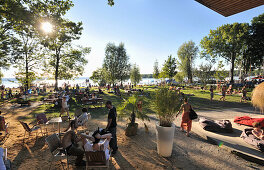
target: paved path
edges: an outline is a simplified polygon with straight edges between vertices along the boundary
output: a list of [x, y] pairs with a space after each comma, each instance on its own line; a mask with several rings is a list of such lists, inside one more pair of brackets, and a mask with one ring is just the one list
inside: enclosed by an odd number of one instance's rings
[[240, 136], [243, 130], [244, 129], [248, 127], [248, 126], [239, 125], [235, 123], [233, 121], [236, 116], [248, 116], [256, 118], [264, 118], [264, 116], [252, 107], [247, 107], [243, 108], [224, 109], [220, 111], [196, 111], [200, 118], [201, 117], [206, 117], [210, 119], [217, 120], [223, 119], [231, 121], [234, 131], [232, 134], [222, 133], [215, 133], [203, 130], [198, 121], [194, 121], [192, 131], [202, 137], [208, 140], [217, 144], [222, 147], [227, 149], [234, 153], [237, 153], [238, 155], [255, 162], [264, 165], [264, 153], [261, 152], [257, 149], [243, 141], [243, 140]]

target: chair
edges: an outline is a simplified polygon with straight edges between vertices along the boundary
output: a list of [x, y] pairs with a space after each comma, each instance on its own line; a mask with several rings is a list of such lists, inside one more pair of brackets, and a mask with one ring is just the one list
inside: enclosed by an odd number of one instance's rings
[[[54, 159], [55, 158], [64, 158], [66, 157], [67, 161], [67, 169], [69, 169], [68, 160], [68, 156], [66, 150], [61, 147], [61, 142], [57, 134], [55, 134], [57, 133], [53, 134], [47, 137], [45, 140], [47, 143], [50, 151]], [[63, 168], [64, 170], [64, 168], [63, 164], [62, 159], [60, 159], [61, 164]], [[49, 170], [51, 166], [53, 161], [50, 164]]]
[[25, 137], [27, 131], [29, 135], [29, 139], [31, 134], [31, 133], [35, 131], [36, 131], [36, 137], [37, 139], [38, 129], [40, 129], [40, 127], [39, 126], [35, 126], [35, 125], [31, 128], [29, 128], [28, 124], [24, 122], [20, 121], [19, 121], [23, 127], [25, 131], [23, 140], [23, 144], [24, 142]]
[[[36, 117], [37, 121], [37, 125], [41, 126], [40, 127], [40, 129], [43, 137], [43, 133], [44, 135], [48, 135], [47, 127], [46, 127], [48, 120], [45, 114], [46, 113], [39, 113], [41, 114], [37, 114]], [[44, 126], [44, 133], [42, 130], [42, 126]]]
[[9, 125], [10, 124], [5, 122], [5, 118], [1, 116], [0, 117], [0, 131], [5, 131], [5, 136], [9, 134], [7, 129]]
[[105, 155], [105, 151], [94, 151], [96, 152], [90, 151], [86, 151], [85, 153], [87, 162], [86, 167], [86, 169], [93, 168], [107, 168], [108, 170], [109, 166], [109, 158], [107, 161]]

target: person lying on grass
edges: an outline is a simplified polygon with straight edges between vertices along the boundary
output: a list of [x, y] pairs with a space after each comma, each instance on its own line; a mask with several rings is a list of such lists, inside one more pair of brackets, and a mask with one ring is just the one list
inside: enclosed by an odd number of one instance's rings
[[[102, 135], [100, 135], [100, 133], [102, 134], [100, 130], [96, 130], [92, 135], [92, 136], [82, 133], [80, 133], [80, 135], [82, 138], [83, 146], [85, 151], [104, 151], [105, 153], [106, 160], [108, 160], [110, 158], [109, 147], [109, 143], [111, 139], [112, 135], [111, 133], [107, 133]], [[91, 141], [92, 143], [88, 142]]]
[[253, 125], [253, 127], [252, 134], [259, 139], [264, 140], [264, 133], [262, 129], [261, 128], [261, 123], [259, 122], [255, 122], [251, 124]]

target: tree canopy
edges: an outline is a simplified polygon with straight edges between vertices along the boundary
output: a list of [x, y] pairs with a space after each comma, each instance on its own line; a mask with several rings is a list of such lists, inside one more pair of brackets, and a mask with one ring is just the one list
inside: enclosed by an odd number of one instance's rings
[[113, 43], [108, 43], [106, 46], [105, 52], [105, 56], [103, 66], [103, 68], [106, 72], [106, 78], [109, 83], [114, 84], [118, 82], [119, 81], [121, 82], [129, 78], [130, 66], [129, 61], [129, 57], [126, 53], [126, 51], [123, 43], [120, 43], [119, 46], [117, 46]]
[[158, 62], [157, 59], [154, 63], [153, 70], [153, 78], [157, 78], [155, 79], [159, 78], [160, 71], [159, 70]]
[[202, 57], [211, 58], [209, 59], [223, 58], [227, 61], [231, 63], [230, 73], [231, 79], [230, 83], [234, 82], [233, 78], [235, 61], [236, 60], [238, 56], [242, 55], [243, 49], [246, 48], [246, 39], [249, 33], [249, 24], [247, 23], [234, 23], [232, 24], [227, 24], [219, 27], [215, 30], [211, 30], [208, 36], [206, 36], [202, 39], [200, 44], [203, 49], [202, 53]]
[[142, 78], [141, 79], [140, 70], [139, 68], [135, 63], [132, 67], [130, 74], [130, 77], [131, 83], [135, 85], [135, 86], [140, 82]]
[[160, 74], [161, 77], [163, 78], [167, 78], [172, 79], [175, 75], [177, 73], [176, 68], [176, 60], [173, 56], [172, 58], [172, 55], [169, 55], [167, 59], [167, 61], [166, 59], [163, 65], [162, 70]]
[[185, 76], [188, 78], [188, 82], [191, 83], [192, 83], [192, 66], [194, 61], [197, 56], [198, 50], [198, 48], [193, 41], [189, 41], [184, 43], [179, 47], [177, 54], [178, 54], [179, 61], [177, 62], [179, 66], [179, 69], [183, 74]]

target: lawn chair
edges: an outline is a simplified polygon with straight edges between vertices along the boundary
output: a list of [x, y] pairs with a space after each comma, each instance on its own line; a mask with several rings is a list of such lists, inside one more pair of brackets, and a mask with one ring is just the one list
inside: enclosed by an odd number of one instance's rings
[[[66, 150], [61, 147], [61, 142], [57, 134], [53, 134], [49, 136], [44, 140], [47, 142], [47, 143], [50, 151], [54, 159], [55, 158], [61, 158], [60, 161], [63, 168], [64, 170], [63, 161], [62, 163], [62, 158], [66, 158], [67, 160], [67, 169], [69, 169], [68, 160], [68, 156]], [[50, 169], [53, 161], [50, 164], [49, 170]]]
[[20, 121], [19, 121], [23, 127], [25, 131], [24, 135], [23, 142], [24, 143], [25, 136], [28, 131], [29, 137], [30, 138], [31, 133], [35, 131], [36, 133], [36, 138], [37, 140], [38, 129], [40, 129], [40, 127], [39, 126], [35, 126], [35, 125], [31, 128], [29, 128], [28, 124], [24, 122]]
[[108, 170], [109, 166], [109, 158], [107, 161], [105, 155], [105, 151], [86, 151], [85, 153], [87, 162], [86, 165], [86, 170], [88, 170], [90, 168], [107, 168]]

